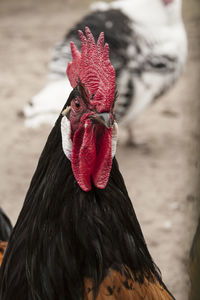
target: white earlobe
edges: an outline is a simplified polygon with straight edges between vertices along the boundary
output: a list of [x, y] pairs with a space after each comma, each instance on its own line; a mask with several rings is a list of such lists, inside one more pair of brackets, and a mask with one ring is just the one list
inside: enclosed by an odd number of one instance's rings
[[112, 157], [113, 159], [116, 153], [117, 142], [118, 136], [118, 126], [116, 122], [114, 122], [112, 130]]
[[71, 132], [71, 128], [70, 121], [66, 118], [68, 117], [64, 116], [61, 121], [61, 129], [62, 143], [62, 147], [65, 154], [69, 160], [71, 160], [72, 154], [72, 147]]

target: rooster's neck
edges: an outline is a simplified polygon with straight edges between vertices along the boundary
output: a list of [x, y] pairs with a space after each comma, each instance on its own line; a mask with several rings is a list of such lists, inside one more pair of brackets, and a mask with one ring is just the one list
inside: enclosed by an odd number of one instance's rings
[[92, 278], [96, 290], [110, 268], [120, 270], [122, 265], [126, 265], [133, 273], [138, 281], [142, 281], [143, 275], [154, 274], [159, 280], [159, 276], [147, 248], [138, 222], [115, 158], [113, 160], [113, 164], [108, 183], [104, 190], [94, 188], [89, 192], [82, 191], [76, 181], [72, 173], [71, 164], [62, 151], [59, 121], [52, 131], [39, 161], [38, 166], [34, 175], [21, 212], [11, 238], [2, 269], [4, 279], [1, 283], [10, 289], [9, 294], [19, 298], [6, 297], [1, 299], [11, 300], [16, 299], [36, 299], [36, 295], [41, 296], [37, 299], [56, 299], [57, 290], [61, 299], [80, 299], [83, 292], [83, 278]]

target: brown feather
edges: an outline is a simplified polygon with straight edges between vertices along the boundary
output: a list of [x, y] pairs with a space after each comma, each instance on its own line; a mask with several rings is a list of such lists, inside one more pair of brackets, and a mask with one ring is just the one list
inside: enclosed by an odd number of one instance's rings
[[4, 253], [6, 249], [8, 243], [6, 242], [0, 241], [0, 267], [3, 259], [3, 257]]
[[[110, 269], [107, 275], [103, 281], [100, 285], [98, 293], [96, 300], [134, 300], [172, 300], [172, 298], [166, 290], [159, 283], [156, 278], [152, 279], [145, 278], [142, 284], [134, 279], [129, 272], [130, 276], [128, 277], [120, 272]], [[84, 300], [93, 300], [93, 289], [92, 280], [87, 278], [84, 283], [85, 289], [84, 296]]]

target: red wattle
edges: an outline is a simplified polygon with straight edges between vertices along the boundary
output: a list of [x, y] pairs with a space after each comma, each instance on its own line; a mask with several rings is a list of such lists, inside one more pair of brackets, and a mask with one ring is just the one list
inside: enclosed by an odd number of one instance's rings
[[75, 177], [79, 185], [84, 191], [88, 191], [91, 190], [91, 175], [93, 171], [95, 163], [96, 155], [96, 138], [92, 131], [92, 125], [90, 120], [87, 120], [84, 127], [82, 127], [78, 130], [76, 132], [73, 138], [72, 159], [71, 164], [72, 162], [72, 169]]
[[95, 127], [89, 119], [85, 121], [84, 126], [77, 130], [73, 137], [72, 161], [71, 159], [72, 169], [77, 182], [82, 189], [87, 192], [91, 190], [91, 179], [97, 188], [101, 189], [105, 188], [108, 181], [112, 164], [111, 142], [112, 140], [112, 129], [102, 128], [102, 125], [98, 126], [97, 124]]
[[94, 185], [100, 189], [104, 189], [106, 186], [109, 178], [112, 165], [112, 153], [111, 149], [112, 135], [112, 129], [105, 129], [102, 134], [97, 144], [97, 151], [96, 162], [94, 170], [92, 176], [94, 184]]

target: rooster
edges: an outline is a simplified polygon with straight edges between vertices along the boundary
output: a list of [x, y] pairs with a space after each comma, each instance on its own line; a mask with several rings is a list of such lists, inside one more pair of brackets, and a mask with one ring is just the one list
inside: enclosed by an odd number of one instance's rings
[[131, 122], [151, 103], [170, 88], [179, 76], [182, 70], [186, 59], [187, 49], [187, 40], [181, 14], [181, 0], [152, 0], [149, 6], [149, 0], [122, 0], [109, 3], [95, 3], [92, 7], [92, 11], [73, 27], [66, 35], [63, 41], [55, 47], [53, 59], [50, 64], [50, 80], [43, 90], [33, 98], [31, 102], [25, 106], [23, 110], [26, 120], [25, 124], [32, 127], [36, 127], [43, 123], [54, 123], [57, 115], [60, 111], [69, 95], [71, 86], [69, 81], [65, 79], [65, 70], [66, 60], [71, 61], [71, 55], [68, 41], [73, 40], [80, 47], [80, 43], [77, 36], [77, 28], [83, 30], [85, 26], [89, 26], [93, 32], [96, 40], [102, 30], [105, 34], [105, 40], [108, 42], [111, 49], [111, 61], [115, 68], [117, 77], [119, 98], [118, 102], [115, 108], [115, 113], [117, 118], [123, 126], [127, 127], [129, 134], [129, 142], [134, 145], [134, 137], [131, 131]]
[[121, 174], [115, 157], [118, 129], [114, 114], [114, 107], [116, 99], [115, 72], [109, 58], [109, 45], [104, 43], [104, 34], [101, 33], [96, 44], [90, 29], [86, 26], [85, 33], [79, 31], [81, 43], [81, 53], [71, 42], [72, 62], [68, 63], [67, 72], [70, 83], [73, 89], [48, 138], [26, 196], [24, 204], [9, 241], [0, 272], [0, 300], [14, 300], [18, 299], [35, 300], [54, 300], [63, 299], [74, 300], [111, 299], [122, 300], [135, 299], [170, 300], [174, 299], [163, 282], [160, 274], [150, 255]]
[[9, 239], [12, 229], [12, 225], [9, 219], [0, 207], [0, 267], [2, 262], [2, 261], [5, 250], [7, 246], [7, 242]]

